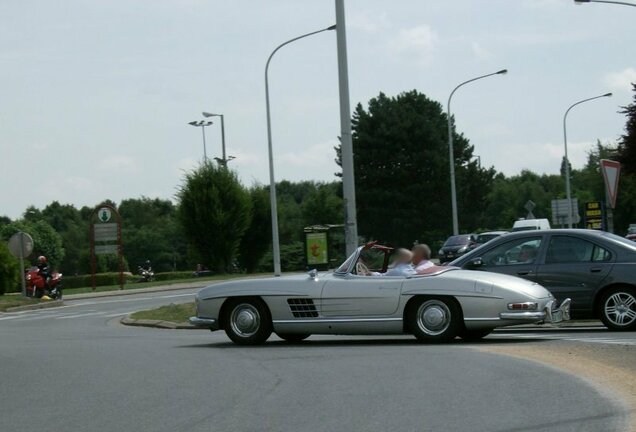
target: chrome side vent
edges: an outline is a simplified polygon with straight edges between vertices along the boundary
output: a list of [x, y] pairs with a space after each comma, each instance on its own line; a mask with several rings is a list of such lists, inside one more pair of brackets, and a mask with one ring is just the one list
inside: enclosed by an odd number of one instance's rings
[[318, 313], [315, 305], [312, 299], [302, 298], [297, 299], [289, 299], [287, 300], [290, 307], [292, 313], [295, 318], [313, 318], [318, 317]]

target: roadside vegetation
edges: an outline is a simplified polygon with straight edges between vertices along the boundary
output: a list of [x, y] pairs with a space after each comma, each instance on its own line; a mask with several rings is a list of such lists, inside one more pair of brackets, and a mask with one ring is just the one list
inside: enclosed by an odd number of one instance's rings
[[172, 304], [154, 309], [141, 311], [136, 312], [130, 315], [130, 318], [135, 319], [152, 320], [167, 321], [177, 323], [187, 323], [189, 318], [196, 315], [196, 308], [194, 302], [190, 303], [180, 304]]
[[[365, 106], [357, 104], [352, 119], [359, 241], [375, 240], [394, 246], [409, 246], [416, 242], [428, 243], [435, 252], [451, 232], [451, 204], [449, 196], [447, 117], [441, 104], [414, 90], [391, 97], [381, 93]], [[133, 274], [149, 259], [158, 278], [185, 278], [198, 267], [210, 270], [214, 274], [272, 272], [269, 187], [257, 184], [247, 187], [241, 184], [235, 172], [208, 161], [184, 176], [175, 201], [145, 197], [125, 199], [118, 204], [106, 199], [101, 203], [116, 207], [121, 216], [125, 271]], [[510, 228], [515, 220], [528, 214], [523, 206], [529, 201], [535, 202], [534, 217], [551, 219], [551, 200], [565, 198], [564, 182], [565, 160], [556, 158], [554, 163], [560, 174], [547, 175], [525, 170], [516, 175], [507, 176], [491, 167], [482, 167], [467, 136], [453, 128], [458, 201], [461, 230], [466, 233]], [[55, 201], [41, 209], [30, 206], [18, 220], [0, 216], [0, 294], [18, 291], [19, 263], [8, 252], [6, 240], [19, 229], [34, 237], [35, 250], [26, 264], [28, 268], [38, 255], [46, 255], [54, 269], [63, 273], [68, 288], [86, 286], [90, 271], [89, 229], [94, 207], [77, 207]], [[336, 173], [334, 182], [277, 182], [280, 251], [282, 271], [296, 271], [305, 269], [304, 226], [342, 224], [344, 217], [340, 174]], [[589, 151], [585, 166], [571, 169], [572, 192], [582, 210], [585, 202], [606, 200], [600, 166], [600, 159], [619, 160], [622, 166], [614, 225], [617, 234], [623, 235], [636, 214], [636, 83], [633, 102], [620, 112], [626, 116], [625, 133], [615, 142], [597, 142]], [[99, 255], [96, 272], [107, 275], [119, 270], [115, 255]], [[343, 238], [334, 237], [330, 246], [336, 254], [330, 257], [335, 264], [344, 258]], [[100, 289], [107, 289], [116, 282], [110, 276], [100, 276]], [[341, 150], [337, 145], [333, 154], [339, 164]]]

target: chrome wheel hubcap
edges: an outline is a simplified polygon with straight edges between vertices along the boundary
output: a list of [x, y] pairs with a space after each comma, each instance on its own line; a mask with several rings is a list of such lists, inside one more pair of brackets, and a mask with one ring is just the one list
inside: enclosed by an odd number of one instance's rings
[[447, 330], [451, 321], [451, 314], [450, 310], [446, 304], [438, 300], [429, 300], [420, 305], [417, 312], [417, 324], [420, 330], [426, 334], [432, 336], [436, 336], [441, 334]]
[[252, 304], [240, 304], [233, 309], [230, 319], [230, 324], [235, 334], [244, 337], [249, 337], [255, 334], [258, 330], [260, 326], [260, 315], [257, 309]]
[[633, 323], [636, 319], [636, 298], [629, 293], [623, 292], [618, 292], [609, 297], [606, 301], [604, 307], [605, 315], [609, 321], [618, 326], [627, 326]]

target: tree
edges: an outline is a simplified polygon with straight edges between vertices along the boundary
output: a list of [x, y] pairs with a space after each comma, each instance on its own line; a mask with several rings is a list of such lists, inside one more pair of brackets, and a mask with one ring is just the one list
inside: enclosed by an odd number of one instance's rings
[[0, 242], [0, 296], [7, 292], [13, 291], [18, 285], [20, 273], [19, 270], [19, 262], [9, 252], [6, 242]]
[[194, 257], [210, 268], [220, 272], [226, 271], [235, 259], [240, 241], [250, 222], [252, 209], [248, 191], [240, 184], [235, 173], [222, 167], [218, 167], [210, 163], [205, 163], [197, 169], [186, 173], [183, 184], [178, 191], [179, 205], [178, 215], [186, 238], [193, 249]]
[[625, 129], [625, 134], [621, 137], [618, 148], [618, 158], [621, 163], [623, 173], [627, 175], [636, 175], [636, 83], [632, 83], [632, 87], [634, 92], [634, 100], [630, 105], [623, 107], [622, 114], [626, 114], [627, 118]]
[[[367, 111], [358, 103], [352, 118], [355, 179], [359, 232], [363, 236], [396, 245], [409, 246], [414, 240], [431, 241], [444, 237], [451, 232], [451, 210], [449, 170], [447, 118], [440, 104], [413, 90], [390, 98], [382, 93], [369, 101]], [[493, 180], [495, 170], [483, 170], [471, 161], [473, 149], [464, 135], [453, 132], [460, 225], [464, 228], [474, 229], [469, 224], [477, 223], [486, 204], [486, 196]], [[337, 147], [337, 161], [340, 162], [340, 149]]]
[[[272, 239], [271, 228], [271, 218], [269, 194], [269, 187], [254, 185], [249, 192], [252, 208], [252, 216], [251, 221], [241, 240], [239, 248], [239, 260], [241, 267], [245, 268], [248, 273], [256, 272], [259, 262], [270, 248]], [[272, 262], [270, 259], [268, 271], [272, 270]]]
[[39, 220], [35, 222], [17, 221], [3, 227], [1, 233], [2, 238], [6, 240], [10, 238], [15, 232], [22, 231], [30, 234], [34, 241], [34, 249], [31, 256], [36, 257], [40, 255], [46, 256], [49, 262], [54, 268], [58, 268], [64, 257], [65, 251], [63, 247], [61, 236], [44, 220]]

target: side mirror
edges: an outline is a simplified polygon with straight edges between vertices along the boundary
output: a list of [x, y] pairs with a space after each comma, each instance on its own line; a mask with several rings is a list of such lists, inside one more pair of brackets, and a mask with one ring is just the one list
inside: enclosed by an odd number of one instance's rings
[[313, 269], [309, 271], [308, 274], [311, 279], [316, 279], [318, 273], [317, 269]]
[[483, 266], [484, 265], [483, 261], [481, 257], [479, 257], [471, 260], [467, 263], [466, 268], [471, 269], [476, 269]]

